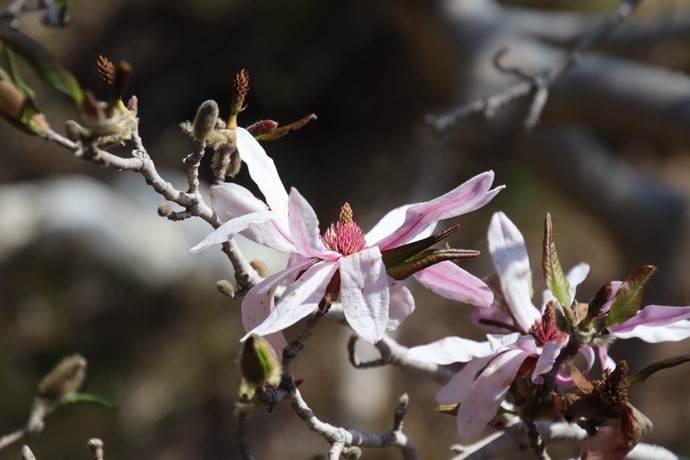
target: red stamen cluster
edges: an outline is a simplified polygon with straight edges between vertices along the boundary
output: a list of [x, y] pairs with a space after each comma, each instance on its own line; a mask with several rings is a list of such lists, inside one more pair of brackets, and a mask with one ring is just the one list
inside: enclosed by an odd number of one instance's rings
[[358, 252], [365, 248], [366, 244], [365, 237], [361, 229], [353, 220], [353, 213], [348, 203], [344, 203], [340, 213], [339, 221], [328, 228], [321, 238], [326, 247], [345, 256]]
[[530, 329], [529, 333], [534, 336], [536, 344], [539, 346], [544, 346], [549, 340], [557, 340], [562, 345], [566, 343], [569, 338], [567, 334], [561, 331], [556, 327], [553, 304], [550, 303], [546, 308], [544, 313], [541, 319], [536, 321]]

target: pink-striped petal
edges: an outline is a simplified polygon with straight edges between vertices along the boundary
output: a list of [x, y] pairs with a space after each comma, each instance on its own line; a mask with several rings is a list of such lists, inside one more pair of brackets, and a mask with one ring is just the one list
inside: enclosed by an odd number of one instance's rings
[[337, 262], [325, 261], [319, 261], [311, 266], [291, 284], [287, 288], [283, 295], [264, 321], [248, 333], [242, 340], [245, 340], [251, 334], [265, 335], [285, 329], [313, 312], [324, 295], [327, 286], [338, 267]]
[[552, 368], [557, 358], [560, 354], [561, 348], [559, 344], [556, 340], [551, 340], [545, 344], [535, 366], [532, 376], [532, 381], [536, 383], [541, 379], [542, 374], [549, 372]]
[[[470, 318], [473, 323], [479, 327], [489, 332], [496, 333], [505, 333], [515, 330], [513, 318], [500, 307], [494, 304], [487, 308], [477, 308], [472, 311]], [[498, 325], [506, 325], [506, 328]]]
[[[245, 296], [242, 303], [242, 320], [245, 331], [250, 331], [266, 320], [270, 313], [275, 307], [275, 294], [277, 289], [284, 280], [295, 272], [298, 272], [305, 269], [308, 265], [314, 262], [311, 260], [305, 260], [301, 264], [293, 266], [272, 275], [262, 281], [251, 289]], [[282, 350], [287, 343], [281, 333], [267, 334], [265, 337], [274, 347], [279, 354]]]
[[399, 282], [389, 278], [389, 289], [390, 299], [389, 316], [386, 328], [386, 332], [390, 332], [396, 330], [401, 322], [405, 318], [413, 312], [415, 308], [415, 302], [413, 297], [409, 290]]
[[454, 375], [451, 379], [437, 394], [435, 398], [439, 404], [449, 404], [462, 403], [470, 389], [476, 378], [478, 373], [491, 361], [492, 357], [487, 357], [483, 358], [477, 358], [470, 361], [461, 371]]
[[610, 332], [616, 337], [624, 339], [635, 337], [650, 343], [656, 343], [670, 341], [678, 341], [690, 337], [690, 321], [686, 321], [690, 316], [690, 307], [679, 307], [652, 305], [648, 305], [628, 320], [616, 326], [610, 327]]
[[457, 418], [458, 431], [461, 437], [472, 437], [478, 435], [495, 416], [500, 405], [523, 362], [529, 355], [521, 350], [509, 350], [493, 359], [489, 365], [484, 369], [471, 386], [460, 405]]
[[344, 315], [351, 328], [366, 341], [373, 344], [382, 338], [388, 324], [390, 297], [388, 285], [388, 276], [381, 258], [381, 253], [378, 247], [372, 247], [339, 259], [341, 280], [340, 299], [343, 306]]
[[531, 280], [531, 273], [528, 256], [523, 236], [512, 222], [502, 212], [498, 212], [493, 215], [488, 232], [489, 250], [500, 279], [504, 298], [522, 332], [527, 333], [536, 320], [541, 318], [540, 312], [531, 302], [532, 287]]
[[288, 195], [283, 185], [273, 161], [266, 153], [259, 143], [249, 132], [242, 128], [236, 128], [237, 146], [240, 157], [247, 165], [250, 176], [260, 189], [272, 211], [276, 213], [277, 219], [287, 228], [288, 208]]
[[615, 361], [608, 355], [608, 351], [606, 346], [597, 346], [597, 352], [601, 365], [603, 369], [608, 369], [612, 371], [615, 369], [616, 365]]
[[464, 270], [451, 261], [443, 261], [418, 272], [413, 275], [419, 282], [432, 291], [441, 296], [453, 300], [481, 307], [489, 307], [493, 301], [493, 293], [489, 287], [482, 281], [478, 278]]
[[494, 178], [493, 170], [476, 176], [472, 178], [455, 189], [433, 200], [413, 205], [406, 209], [405, 219], [401, 226], [391, 234], [377, 243], [383, 250], [398, 246], [412, 241], [421, 233], [437, 223], [438, 221], [458, 216], [470, 212], [487, 204], [505, 186], [500, 186], [492, 190], [489, 190]]
[[292, 188], [289, 197], [288, 207], [289, 217], [289, 228], [292, 241], [301, 255], [309, 257], [323, 257], [326, 253], [326, 249], [320, 237], [319, 224], [316, 214], [311, 206], [295, 188]]
[[[225, 183], [211, 186], [210, 191], [211, 203], [214, 211], [221, 221], [225, 222], [238, 217], [255, 212], [268, 210], [268, 206], [262, 201], [257, 198], [247, 189], [234, 183]], [[251, 225], [239, 233], [254, 242], [284, 253], [291, 253], [297, 251], [287, 236], [290, 232], [276, 218], [276, 214], [271, 212], [273, 216], [271, 222], [258, 223]]]
[[447, 337], [438, 341], [429, 344], [413, 347], [408, 350], [407, 355], [409, 358], [420, 362], [444, 365], [460, 362], [468, 362], [475, 358], [482, 358], [492, 356], [495, 352], [488, 341], [480, 342], [460, 337]]
[[405, 220], [405, 215], [408, 208], [413, 205], [408, 204], [395, 208], [387, 213], [373, 228], [366, 233], [365, 237], [367, 246], [372, 246], [377, 245], [380, 240], [389, 236], [403, 224]]

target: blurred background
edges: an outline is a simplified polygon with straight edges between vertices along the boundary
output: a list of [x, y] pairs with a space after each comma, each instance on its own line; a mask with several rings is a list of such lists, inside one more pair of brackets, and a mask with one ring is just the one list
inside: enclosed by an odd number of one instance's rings
[[[421, 122], [425, 114], [437, 114], [520, 81], [493, 65], [496, 53], [508, 45], [501, 64], [534, 73], [547, 69], [621, 2], [605, 0], [431, 0], [249, 2], [245, 0], [70, 1], [71, 22], [67, 28], [45, 28], [39, 14], [22, 16], [20, 29], [48, 47], [82, 84], [104, 99], [107, 93], [96, 72], [97, 55], [130, 61], [136, 73], [129, 92], [139, 97], [140, 133], [162, 176], [183, 190], [186, 182], [181, 161], [193, 148], [178, 123], [193, 119], [199, 103], [213, 98], [227, 117], [233, 76], [244, 67], [250, 74], [248, 107], [239, 120], [245, 126], [265, 117], [286, 124], [313, 112], [320, 117], [303, 129], [266, 145], [287, 187], [296, 186], [317, 210], [323, 228], [336, 219], [344, 201], [351, 203], [357, 222], [366, 230], [394, 206], [435, 197], [488, 168], [507, 189], [485, 208], [457, 220], [462, 227], [449, 241], [455, 247], [480, 249], [483, 256], [461, 265], [481, 278], [493, 272], [485, 237], [491, 214], [501, 209], [523, 230], [535, 273], [535, 293], [542, 290], [540, 267], [544, 215], [551, 211], [561, 261], [566, 269], [584, 260], [593, 267], [577, 298], [585, 302], [609, 279], [621, 280], [643, 263], [659, 267], [643, 304], [690, 305], [690, 244], [686, 206], [690, 195], [690, 0], [648, 0], [612, 36], [553, 86], [539, 126], [528, 132], [521, 128], [529, 106], [522, 99], [499, 110], [491, 120], [479, 115], [466, 118], [448, 133], [437, 133]], [[90, 458], [85, 443], [91, 436], [104, 439], [107, 459], [154, 458], [163, 460], [239, 458], [235, 435], [236, 362], [242, 330], [239, 303], [222, 298], [214, 288], [217, 279], [233, 279], [230, 265], [218, 250], [192, 256], [187, 251], [211, 229], [201, 221], [167, 222], [155, 213], [162, 200], [139, 176], [79, 162], [63, 149], [0, 124], [0, 435], [24, 425], [38, 380], [65, 355], [80, 351], [90, 363], [85, 390], [119, 402], [116, 413], [89, 404], [66, 407], [49, 417], [43, 434], [27, 441], [39, 460]], [[405, 428], [425, 458], [449, 458], [448, 446], [458, 442], [454, 419], [434, 412], [437, 384], [393, 368], [357, 371], [346, 362], [347, 330], [325, 321], [292, 368], [307, 401], [322, 421], [372, 433], [390, 428], [398, 396], [407, 391], [411, 401]], [[632, 392], [632, 401], [656, 426], [646, 440], [689, 456], [690, 367], [661, 372]], [[308, 430], [285, 404], [272, 415], [258, 413], [249, 420], [248, 443], [256, 458], [306, 459], [329, 450], [325, 441]], [[470, 308], [427, 293], [411, 281], [418, 308], [395, 335], [402, 344], [413, 346], [453, 335], [483, 338], [469, 323]], [[632, 373], [659, 359], [689, 352], [689, 342], [643, 346], [638, 343], [613, 344], [612, 357], [629, 361]], [[25, 73], [53, 128], [78, 115], [68, 100]], [[281, 268], [285, 258], [241, 241], [250, 258], [265, 260], [273, 271]], [[364, 459], [399, 458], [397, 451], [366, 449]], [[554, 458], [578, 455], [574, 446], [553, 446]], [[20, 442], [0, 452], [0, 459], [19, 458]], [[237, 179], [249, 187], [246, 170]]]

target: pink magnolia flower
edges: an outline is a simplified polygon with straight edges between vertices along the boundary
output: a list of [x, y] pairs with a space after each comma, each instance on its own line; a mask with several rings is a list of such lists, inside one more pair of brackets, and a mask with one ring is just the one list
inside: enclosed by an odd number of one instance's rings
[[531, 382], [540, 383], [543, 379], [542, 375], [550, 371], [562, 347], [567, 341], [567, 336], [556, 329], [551, 309], [530, 328], [530, 334], [522, 335], [518, 332], [501, 335], [488, 334], [486, 342], [479, 342], [459, 337], [449, 337], [430, 344], [408, 349], [408, 357], [421, 362], [430, 362], [443, 365], [458, 362], [469, 363], [449, 381], [436, 396], [438, 404], [453, 404], [460, 403], [456, 420], [458, 431], [461, 437], [471, 437], [480, 433], [495, 416], [513, 381], [520, 376], [531, 376]]
[[[503, 301], [503, 305], [499, 305], [500, 299], [496, 299], [490, 308], [476, 309], [472, 315], [473, 320], [481, 326], [493, 332], [510, 332], [515, 331], [526, 333], [531, 326], [543, 314], [546, 304], [557, 300], [548, 289], [544, 290], [541, 308], [534, 306], [531, 300], [532, 287], [531, 274], [526, 246], [522, 235], [515, 225], [501, 211], [493, 215], [488, 234], [489, 247], [499, 278]], [[648, 305], [631, 318], [618, 325], [610, 327], [605, 335], [594, 341], [603, 367], [611, 369], [615, 367], [613, 360], [608, 357], [607, 345], [617, 338], [625, 339], [635, 337], [650, 343], [669, 341], [678, 341], [690, 337], [690, 322], [684, 320], [690, 317], [690, 307], [681, 307]], [[566, 276], [569, 283], [570, 299], [576, 299], [576, 287], [585, 279], [589, 271], [589, 264], [581, 263], [571, 269]], [[590, 369], [594, 361], [594, 351], [591, 343], [578, 349], [585, 358]], [[606, 315], [622, 282], [612, 282], [612, 291], [608, 301], [601, 310], [602, 315]], [[566, 371], [557, 374], [557, 380], [561, 385], [572, 386], [572, 381]]]
[[[503, 335], [487, 335], [488, 341], [479, 342], [459, 337], [449, 337], [427, 345], [410, 348], [407, 355], [413, 360], [444, 365], [464, 361], [466, 366], [449, 381], [436, 397], [440, 404], [460, 403], [457, 419], [458, 431], [463, 438], [477, 435], [495, 415], [511, 384], [520, 375], [531, 375], [532, 382], [540, 383], [543, 374], [549, 372], [569, 339], [568, 335], [556, 329], [552, 310], [544, 307], [555, 300], [551, 292], [545, 291], [543, 306], [540, 310], [531, 301], [532, 288], [530, 267], [523, 236], [512, 222], [501, 212], [496, 212], [492, 218], [488, 233], [489, 249], [499, 276], [500, 292], [490, 308], [477, 309], [473, 316], [481, 326], [494, 331], [513, 331]], [[649, 305], [631, 318], [609, 329], [607, 334], [612, 337], [624, 338], [637, 337], [649, 342], [680, 340], [690, 336], [690, 322], [684, 320], [690, 316], [690, 307], [670, 307]], [[567, 274], [571, 299], [575, 299], [575, 288], [583, 281], [589, 270], [588, 264], [579, 264]], [[593, 365], [594, 351], [589, 344], [578, 349], [587, 361], [587, 370]], [[562, 368], [556, 375], [556, 382], [570, 387], [574, 381]], [[606, 315], [621, 283], [612, 283], [612, 291], [608, 301], [600, 311]], [[598, 347], [600, 357], [611, 369], [616, 368], [603, 346]]]
[[[337, 272], [339, 276], [339, 298], [347, 322], [355, 332], [370, 343], [380, 340], [385, 331], [394, 329], [414, 308], [414, 301], [408, 289], [387, 275], [381, 252], [431, 235], [438, 221], [465, 214], [486, 205], [504, 186], [490, 189], [495, 174], [488, 172], [478, 175], [446, 194], [431, 201], [402, 206], [389, 212], [365, 235], [356, 223], [347, 205], [343, 207], [340, 220], [321, 235], [318, 220], [313, 209], [296, 189], [286, 192], [273, 162], [258, 143], [245, 129], [237, 128], [237, 142], [240, 158], [247, 164], [250, 175], [265, 197], [265, 203], [237, 184], [227, 183], [212, 186], [210, 194], [214, 211], [225, 223], [191, 250], [197, 252], [230, 239], [236, 232], [260, 244], [291, 255], [289, 267], [265, 279], [248, 292], [242, 304], [243, 323], [248, 332], [268, 337], [279, 350], [286, 344], [282, 334], [275, 334], [312, 313], [318, 305]], [[447, 297], [480, 306], [490, 305], [493, 295], [483, 282], [450, 262], [441, 262], [415, 274], [422, 284]], [[283, 294], [276, 303], [275, 296], [280, 284], [286, 281], [287, 285]]]

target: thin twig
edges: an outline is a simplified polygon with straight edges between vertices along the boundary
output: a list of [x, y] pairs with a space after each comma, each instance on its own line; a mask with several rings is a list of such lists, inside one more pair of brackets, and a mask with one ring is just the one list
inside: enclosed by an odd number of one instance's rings
[[[218, 228], [222, 223], [209, 206], [204, 202], [199, 190], [198, 166], [203, 154], [204, 143], [196, 143], [194, 152], [184, 160], [187, 166], [189, 190], [185, 192], [178, 190], [170, 183], [164, 180], [159, 174], [153, 161], [144, 146], [138, 130], [138, 124], [134, 123], [131, 136], [133, 146], [132, 157], [124, 158], [106, 151], [94, 144], [86, 145], [74, 142], [49, 128], [43, 137], [48, 140], [72, 152], [74, 156], [78, 159], [96, 164], [110, 167], [123, 171], [131, 171], [141, 174], [150, 186], [167, 200], [182, 206], [186, 211], [172, 213], [167, 217], [173, 220], [181, 220], [194, 216], [200, 217], [207, 222], [214, 228]], [[222, 243], [222, 250], [229, 259], [233, 267], [237, 284], [236, 296], [241, 296], [262, 279], [246, 259], [234, 240]], [[131, 106], [139, 105], [133, 96]]]
[[389, 336], [385, 336], [378, 342], [375, 345], [381, 355], [380, 359], [365, 362], [361, 362], [356, 355], [355, 347], [358, 337], [353, 335], [348, 342], [348, 354], [350, 362], [355, 368], [364, 369], [375, 367], [380, 367], [386, 365], [395, 365], [408, 372], [424, 375], [429, 378], [441, 384], [447, 383], [453, 375], [453, 372], [442, 366], [436, 364], [419, 362], [411, 359], [407, 356], [408, 348], [400, 344]]
[[[424, 118], [424, 122], [429, 125], [437, 132], [444, 133], [452, 129], [463, 118], [474, 113], [484, 113], [487, 118], [492, 116], [498, 108], [512, 101], [530, 95], [534, 95], [525, 123], [525, 127], [530, 129], [536, 125], [548, 97], [548, 90], [559, 77], [569, 69], [578, 64], [594, 45], [605, 39], [622, 23], [629, 17], [631, 13], [643, 0], [624, 0], [615, 11], [611, 14], [594, 30], [589, 34], [583, 37], [573, 49], [565, 55], [563, 59], [544, 72], [531, 78], [525, 79], [499, 93], [458, 106], [446, 113], [438, 116], [427, 114]], [[494, 62], [498, 61], [505, 53], [505, 47], [494, 56]], [[498, 69], [506, 71], [504, 67], [499, 64]], [[515, 73], [514, 68], [510, 73]]]
[[[527, 427], [524, 423], [512, 421], [507, 423], [507, 428], [493, 433], [472, 444], [464, 445], [455, 445], [451, 447], [456, 454], [450, 460], [488, 460], [506, 452], [518, 446], [523, 443], [527, 434]], [[572, 423], [544, 421], [535, 424], [537, 430], [544, 443], [581, 443], [587, 436], [586, 431], [577, 425]], [[627, 455], [626, 460], [688, 460], [688, 458], [676, 454], [662, 447], [650, 444], [640, 443]]]

